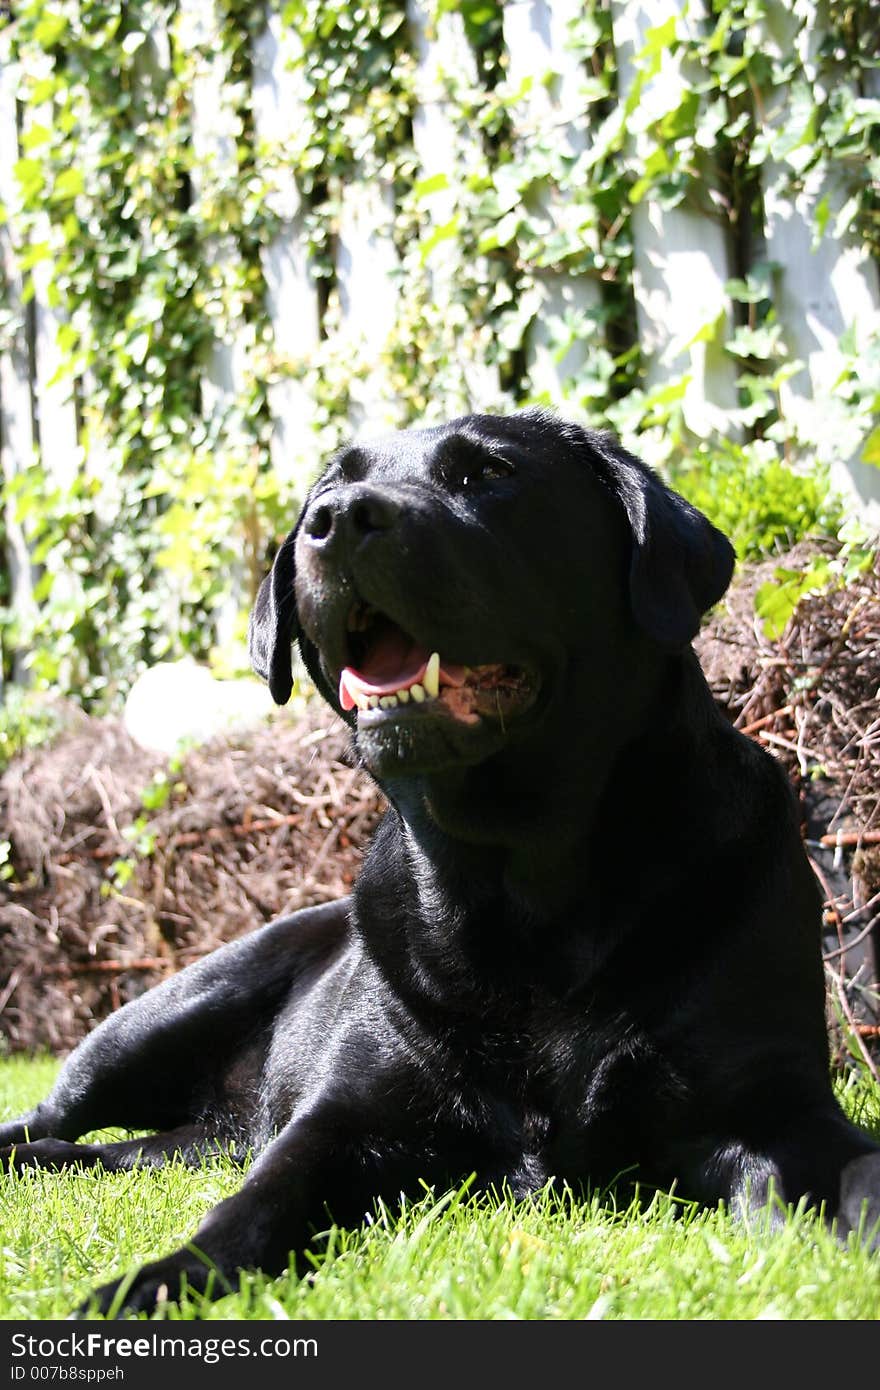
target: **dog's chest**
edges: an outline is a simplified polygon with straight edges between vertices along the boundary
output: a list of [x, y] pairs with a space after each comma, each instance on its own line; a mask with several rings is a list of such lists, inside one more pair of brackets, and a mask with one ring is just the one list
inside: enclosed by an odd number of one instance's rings
[[597, 1011], [594, 1018], [555, 1002], [535, 1002], [528, 1008], [510, 1006], [506, 1016], [489, 1011], [480, 1025], [451, 1030], [445, 1039], [449, 1064], [446, 1080], [454, 1076], [463, 1107], [490, 1124], [500, 1112], [518, 1127], [525, 1147], [540, 1147], [555, 1135], [619, 1124], [621, 1116], [640, 1109], [645, 1113], [654, 1107], [654, 1092], [662, 1085], [665, 1071], [652, 1043], [630, 1020], [606, 1017]]

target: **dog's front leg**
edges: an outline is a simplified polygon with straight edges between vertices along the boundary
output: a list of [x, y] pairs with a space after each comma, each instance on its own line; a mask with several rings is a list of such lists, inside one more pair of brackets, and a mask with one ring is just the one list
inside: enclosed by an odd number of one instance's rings
[[315, 1230], [326, 1228], [330, 1217], [346, 1225], [360, 1222], [379, 1193], [396, 1196], [403, 1187], [412, 1186], [429, 1164], [397, 1141], [393, 1146], [394, 1160], [383, 1161], [383, 1144], [376, 1132], [376, 1114], [368, 1118], [355, 1103], [328, 1097], [299, 1113], [254, 1163], [240, 1191], [211, 1210], [190, 1241], [180, 1249], [96, 1290], [79, 1310], [81, 1317], [93, 1313], [116, 1316], [131, 1312], [152, 1311], [160, 1302], [176, 1302], [186, 1288], [215, 1299], [238, 1287], [238, 1272], [256, 1267], [269, 1274], [278, 1274], [307, 1247]]
[[731, 1139], [705, 1146], [705, 1152], [686, 1159], [680, 1154], [676, 1173], [682, 1195], [696, 1197], [709, 1206], [721, 1199], [735, 1215], [746, 1218], [760, 1211], [767, 1211], [774, 1225], [781, 1224], [785, 1205], [805, 1199], [813, 1206], [823, 1208], [826, 1218], [835, 1221], [838, 1235], [842, 1240], [855, 1231], [869, 1248], [880, 1249], [880, 1147], [875, 1139], [849, 1122], [830, 1099], [824, 1107], [780, 1121], [777, 1133], [766, 1133], [750, 1142]]

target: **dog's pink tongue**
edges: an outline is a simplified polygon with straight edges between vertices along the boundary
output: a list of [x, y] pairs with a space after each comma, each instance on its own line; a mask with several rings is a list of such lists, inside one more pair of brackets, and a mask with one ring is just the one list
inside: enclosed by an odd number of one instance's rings
[[[348, 666], [343, 669], [339, 685], [339, 698], [343, 710], [349, 710], [357, 704], [356, 695], [371, 697], [389, 695], [423, 682], [430, 654], [425, 648], [415, 643], [400, 628], [383, 633], [371, 646], [361, 671]], [[464, 668], [451, 665], [445, 668], [441, 665], [440, 676], [449, 685], [461, 685], [464, 680]]]
[[412, 642], [401, 629], [392, 629], [383, 633], [371, 646], [363, 669], [358, 671], [351, 667], [345, 667], [340, 678], [339, 697], [344, 711], [353, 708], [356, 703], [355, 694], [383, 696], [421, 681], [430, 654], [423, 648]]

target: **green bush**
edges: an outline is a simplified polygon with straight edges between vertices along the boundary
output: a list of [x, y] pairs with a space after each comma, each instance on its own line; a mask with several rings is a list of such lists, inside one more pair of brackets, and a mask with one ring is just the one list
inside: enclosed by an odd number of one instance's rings
[[0, 704], [0, 773], [4, 770], [12, 759], [24, 750], [37, 747], [52, 740], [63, 726], [63, 715], [58, 705], [41, 696], [24, 691], [16, 687], [10, 687], [5, 691], [3, 700]]
[[817, 470], [812, 473], [796, 471], [766, 451], [729, 446], [720, 451], [670, 469], [669, 483], [732, 539], [739, 560], [757, 560], [784, 550], [807, 536], [836, 536], [845, 516], [840, 500], [831, 492], [826, 474]]

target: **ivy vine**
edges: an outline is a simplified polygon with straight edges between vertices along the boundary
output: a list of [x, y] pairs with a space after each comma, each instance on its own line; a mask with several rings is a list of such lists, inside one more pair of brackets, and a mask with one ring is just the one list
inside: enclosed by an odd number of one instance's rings
[[[473, 73], [446, 73], [446, 109], [469, 149], [467, 168], [424, 178], [413, 148], [418, 69], [406, 0], [286, 0], [279, 18], [297, 38], [292, 76], [300, 95], [299, 118], [271, 149], [258, 139], [253, 108], [254, 46], [275, 7], [238, 0], [214, 0], [215, 29], [200, 43], [192, 42], [192, 11], [180, 0], [18, 0], [5, 21], [23, 119], [13, 229], [25, 304], [0, 283], [0, 353], [22, 334], [35, 274], [49, 278], [52, 301], [63, 313], [58, 340], [77, 410], [82, 460], [72, 485], [60, 484], [50, 458], [36, 454], [7, 490], [29, 537], [38, 577], [36, 629], [24, 633], [8, 607], [0, 611], [6, 675], [16, 646], [27, 648], [34, 679], [106, 705], [150, 662], [185, 650], [206, 658], [228, 625], [230, 576], [235, 576], [240, 637], [247, 604], [307, 480], [278, 479], [270, 464], [270, 382], [296, 375], [307, 390], [318, 453], [345, 434], [353, 381], [377, 364], [357, 359], [338, 327], [337, 240], [344, 189], [353, 181], [377, 182], [390, 191], [399, 269], [397, 319], [381, 360], [400, 425], [479, 406], [505, 409], [533, 398], [525, 350], [545, 276], [593, 280], [595, 306], [556, 325], [559, 359], [576, 339], [590, 341], [589, 362], [564, 385], [564, 403], [595, 424], [612, 424], [631, 441], [649, 435], [656, 460], [734, 532], [743, 552], [765, 550], [791, 533], [840, 523], [822, 480], [803, 471], [816, 442], [782, 410], [785, 381], [800, 368], [788, 355], [777, 309], [778, 272], [762, 252], [763, 195], [771, 176], [778, 196], [794, 199], [832, 173], [846, 197], [816, 203], [815, 235], [845, 235], [880, 256], [880, 34], [873, 0], [829, 0], [822, 10], [821, 42], [807, 51], [800, 39], [816, 6], [810, 0], [787, 6], [796, 38], [787, 42], [775, 0], [713, 0], [701, 23], [683, 23], [676, 12], [648, 33], [632, 86], [621, 92], [611, 0], [586, 0], [567, 37], [581, 70], [583, 149], [567, 152], [549, 132], [525, 142], [516, 136], [523, 94], [508, 79], [503, 0], [434, 0], [433, 23], [459, 11], [473, 55]], [[644, 202], [695, 208], [728, 229], [735, 274], [727, 289], [735, 331], [716, 320], [699, 330], [738, 365], [739, 405], [727, 440], [694, 439], [683, 417], [684, 381], [646, 388], [633, 299], [633, 212]], [[296, 179], [312, 276], [319, 287], [321, 342], [310, 358], [287, 361], [274, 343], [263, 266], [280, 224], [273, 195], [280, 175]], [[867, 439], [865, 459], [880, 459], [880, 346], [844, 337], [833, 428]], [[194, 113], [194, 92], [207, 64], [223, 75], [231, 155], [206, 158]], [[662, 110], [642, 102], [647, 83], [670, 60], [689, 76]], [[218, 347], [235, 347], [236, 379], [209, 396]], [[566, 212], [549, 230], [542, 208], [549, 201]], [[441, 259], [446, 298], [434, 293]]]

